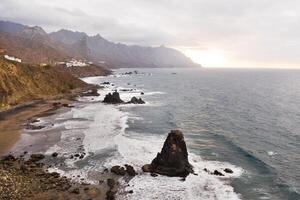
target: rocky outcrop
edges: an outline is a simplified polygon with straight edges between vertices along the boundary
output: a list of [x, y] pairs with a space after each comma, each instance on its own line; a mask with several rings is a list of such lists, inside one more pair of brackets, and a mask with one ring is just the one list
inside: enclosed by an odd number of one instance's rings
[[125, 168], [117, 165], [115, 167], [114, 165], [111, 169], [111, 172], [117, 175], [125, 176], [124, 175], [126, 174], [126, 170], [124, 169]]
[[121, 166], [117, 165], [112, 167], [110, 171], [115, 174], [117, 175], [124, 176], [126, 174], [128, 174], [130, 176], [135, 176], [137, 174], [135, 170], [131, 165], [125, 164], [125, 168]]
[[119, 94], [117, 91], [113, 92], [112, 94], [110, 93], [108, 93], [105, 97], [103, 101], [104, 103], [115, 104], [119, 104], [124, 103], [123, 99], [122, 101]]
[[233, 172], [234, 171], [229, 168], [225, 168], [227, 169], [224, 169], [224, 172], [232, 174]]
[[[8, 155], [0, 158], [0, 199], [3, 200], [40, 199], [48, 200], [53, 199], [102, 199], [105, 194], [101, 194], [102, 191], [105, 192], [107, 187], [103, 185], [89, 184], [81, 180], [81, 183], [76, 183], [70, 179], [55, 172], [49, 172], [50, 165], [45, 164], [43, 160], [45, 156], [42, 154], [34, 154], [26, 156], [27, 152], [26, 152], [18, 157], [12, 155]], [[111, 191], [110, 195], [110, 199], [114, 199], [115, 191], [110, 188], [109, 191]], [[59, 162], [60, 161], [53, 158], [55, 162]], [[116, 184], [114, 180], [114, 185]]]
[[144, 102], [141, 98], [133, 97], [132, 97], [130, 101], [126, 103], [131, 104], [145, 104], [145, 100]]
[[126, 171], [126, 173], [130, 176], [135, 176], [136, 174], [136, 172], [134, 168], [130, 165], [125, 164], [127, 165], [125, 165]]
[[182, 132], [178, 130], [173, 130], [169, 133], [161, 151], [154, 159], [151, 164], [144, 165], [142, 169], [145, 172], [155, 173], [163, 175], [171, 176], [186, 177], [189, 173], [193, 173], [193, 168], [188, 160], [188, 155], [185, 141]]

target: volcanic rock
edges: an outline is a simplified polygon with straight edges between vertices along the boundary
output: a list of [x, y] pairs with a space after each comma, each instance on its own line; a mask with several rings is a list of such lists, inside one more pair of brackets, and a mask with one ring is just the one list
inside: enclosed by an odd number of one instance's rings
[[134, 104], [145, 104], [145, 100], [144, 102], [141, 98], [132, 97], [130, 101], [126, 103], [131, 104], [131, 103]]
[[229, 173], [233, 173], [233, 171], [231, 169], [227, 168], [223, 170], [225, 171], [223, 172]]
[[136, 174], [136, 173], [133, 167], [129, 165], [126, 164], [125, 166], [127, 174], [130, 176], [135, 176]]
[[152, 173], [157, 173], [163, 175], [171, 176], [186, 177], [189, 173], [193, 173], [193, 169], [192, 165], [188, 162], [188, 155], [185, 140], [184, 142], [184, 137], [181, 131], [177, 130], [172, 130], [168, 135], [166, 140], [160, 153], [159, 152], [150, 165], [144, 165], [142, 169], [145, 171], [149, 171]]
[[106, 200], [115, 200], [115, 193], [112, 191], [110, 190], [106, 192]]
[[123, 169], [125, 168], [117, 165], [115, 167], [114, 165], [111, 169], [111, 172], [117, 175], [119, 175], [124, 176], [126, 173], [125, 169]]
[[36, 162], [41, 160], [45, 158], [46, 157], [42, 154], [32, 154], [31, 156], [31, 160], [32, 162]]
[[114, 179], [109, 178], [108, 180], [107, 178], [107, 185], [110, 186], [108, 187], [112, 189], [115, 185], [116, 183]]
[[119, 93], [116, 91], [114, 92], [111, 94], [112, 93], [108, 93], [105, 97], [103, 101], [104, 103], [115, 104], [120, 104], [124, 102], [125, 101], [121, 100]]
[[224, 174], [223, 174], [217, 170], [213, 170], [215, 171], [211, 174], [218, 176], [224, 176]]
[[56, 153], [55, 151], [54, 154], [53, 152], [51, 156], [53, 157], [57, 157], [58, 155], [57, 151]]
[[152, 172], [153, 170], [151, 164], [145, 164], [142, 168], [143, 172]]

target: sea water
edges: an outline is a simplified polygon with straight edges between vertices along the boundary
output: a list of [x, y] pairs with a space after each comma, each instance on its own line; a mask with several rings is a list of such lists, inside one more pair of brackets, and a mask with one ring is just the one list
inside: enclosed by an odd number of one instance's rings
[[[128, 185], [118, 195], [118, 199], [221, 199], [299, 199], [300, 177], [300, 71], [293, 70], [223, 69], [118, 69], [113, 75], [106, 77], [91, 77], [82, 79], [87, 82], [100, 85], [105, 81], [109, 81], [111, 85], [105, 85], [104, 89], [99, 90], [100, 97], [81, 97], [76, 105], [69, 112], [62, 114], [56, 119], [55, 124], [64, 127], [60, 141], [49, 149], [48, 153], [56, 151], [67, 157], [79, 151], [85, 152], [87, 156], [82, 160], [66, 159], [65, 166], [55, 169], [79, 181], [82, 177], [91, 182], [98, 182], [92, 175], [114, 165], [131, 164], [140, 174], [128, 181]], [[173, 129], [179, 129], [183, 131], [187, 144], [190, 161], [198, 175], [189, 175], [184, 182], [179, 178], [172, 178], [163, 176], [153, 177], [148, 174], [142, 173], [141, 166], [151, 161], [161, 149], [168, 132]], [[118, 90], [122, 99], [128, 101], [132, 96], [141, 97], [147, 102], [143, 105], [108, 105], [101, 103], [105, 95], [114, 90]], [[226, 168], [230, 168], [235, 172], [222, 177], [215, 176], [204, 172], [204, 168], [221, 171]], [[139, 72], [128, 75], [124, 73], [134, 70]], [[125, 192], [130, 190], [134, 191], [131, 195]]]

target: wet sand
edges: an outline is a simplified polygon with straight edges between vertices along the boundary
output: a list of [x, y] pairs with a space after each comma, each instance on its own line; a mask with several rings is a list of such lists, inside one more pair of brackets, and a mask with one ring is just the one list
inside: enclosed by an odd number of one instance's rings
[[52, 106], [49, 102], [45, 102], [37, 105], [32, 106], [16, 113], [5, 116], [4, 119], [0, 119], [0, 155], [2, 155], [8, 153], [11, 148], [13, 148], [13, 147], [20, 138], [20, 131], [24, 125], [24, 124], [28, 122], [28, 120], [36, 116], [44, 113], [50, 110], [51, 110]]
[[15, 109], [13, 108], [9, 110], [4, 110], [0, 111], [0, 156], [9, 153], [10, 151], [15, 145], [19, 140], [21, 135], [21, 131], [27, 123], [31, 120], [35, 118], [52, 115], [56, 113], [58, 108], [61, 108], [62, 106], [53, 106], [53, 102], [60, 102], [61, 104], [71, 104], [75, 102], [73, 98], [84, 92], [96, 86], [91, 86], [82, 89], [78, 89], [69, 94], [55, 96], [46, 98], [46, 99], [38, 102], [28, 106], [24, 106], [23, 108], [19, 109]]

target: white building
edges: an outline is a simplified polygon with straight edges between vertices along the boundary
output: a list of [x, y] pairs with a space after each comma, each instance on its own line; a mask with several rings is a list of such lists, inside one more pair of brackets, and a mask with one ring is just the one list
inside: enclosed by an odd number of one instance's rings
[[88, 65], [88, 64], [82, 61], [72, 60], [66, 63], [67, 68], [68, 67], [72, 67], [74, 66], [83, 67]]
[[4, 55], [4, 58], [8, 60], [15, 61], [20, 63], [23, 61], [21, 59], [13, 57], [13, 56]]

